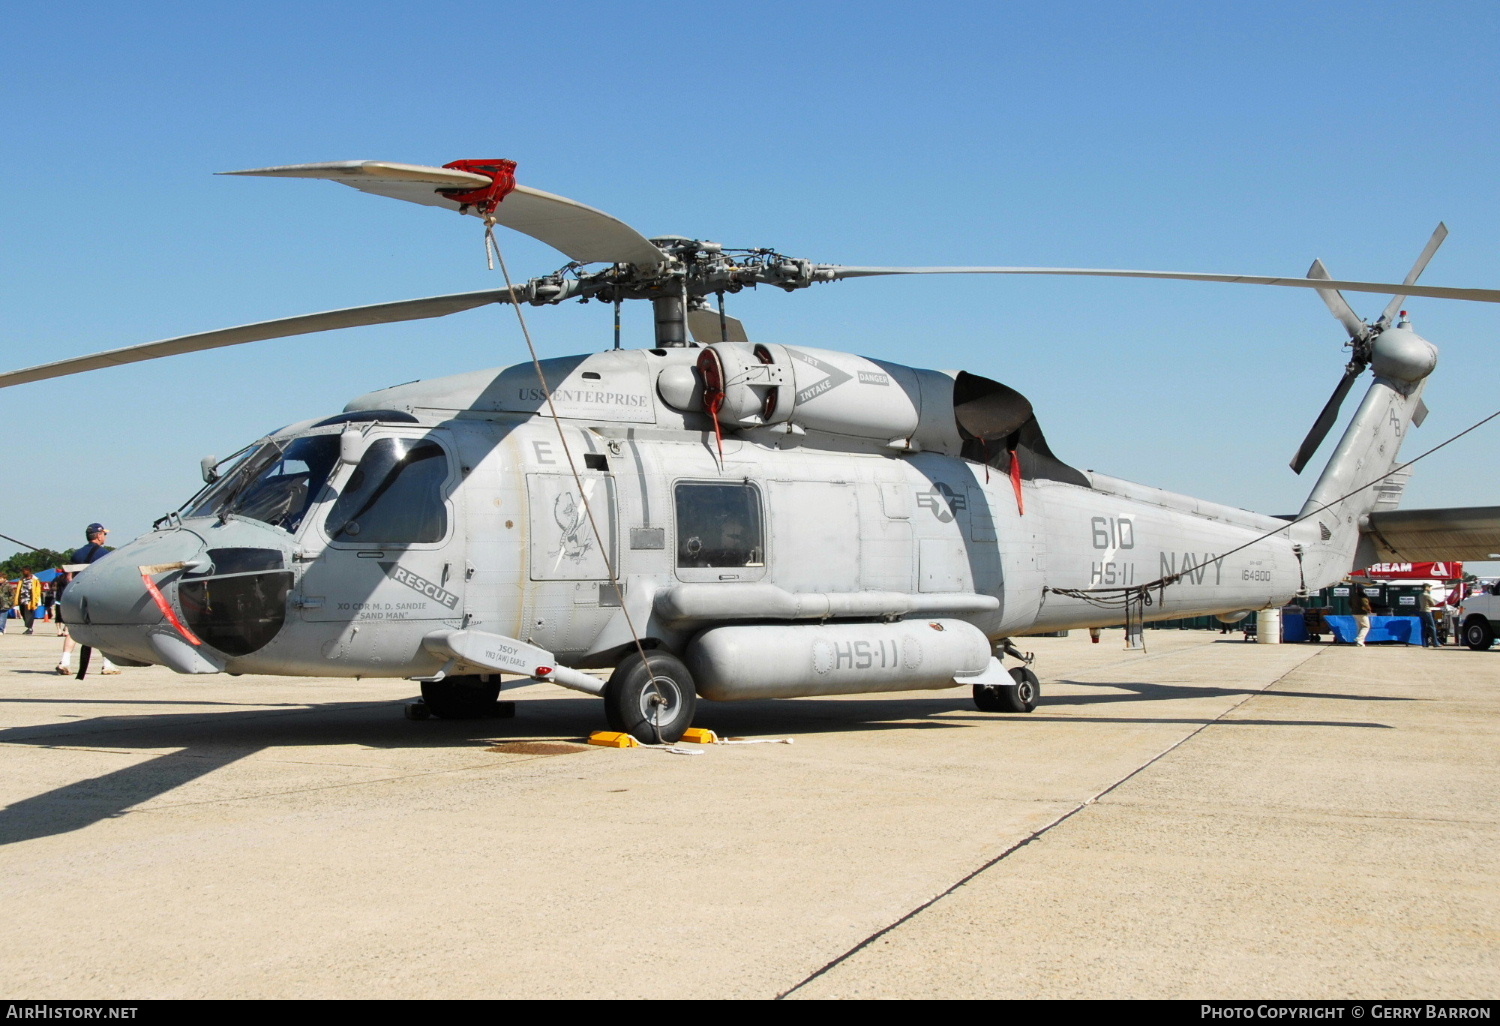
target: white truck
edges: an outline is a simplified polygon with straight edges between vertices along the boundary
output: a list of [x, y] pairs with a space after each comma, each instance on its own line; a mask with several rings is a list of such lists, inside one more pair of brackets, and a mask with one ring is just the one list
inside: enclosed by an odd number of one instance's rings
[[1459, 630], [1462, 641], [1471, 649], [1477, 651], [1487, 650], [1492, 646], [1500, 629], [1500, 594], [1476, 594], [1464, 599], [1459, 608]]

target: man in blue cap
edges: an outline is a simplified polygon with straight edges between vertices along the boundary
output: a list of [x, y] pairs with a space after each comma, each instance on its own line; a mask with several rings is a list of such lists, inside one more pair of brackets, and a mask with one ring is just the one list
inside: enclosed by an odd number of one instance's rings
[[88, 544], [76, 550], [73, 556], [73, 564], [84, 564], [96, 562], [113, 550], [104, 544], [109, 532], [101, 523], [92, 523], [86, 529], [85, 534]]
[[[85, 531], [87, 544], [74, 552], [72, 564], [93, 564], [108, 555], [113, 550], [104, 544], [110, 531], [98, 522], [89, 524]], [[56, 672], [61, 675], [71, 674], [69, 657], [75, 646], [71, 637], [65, 634], [63, 649]], [[107, 657], [100, 653], [103, 663], [100, 673], [105, 674], [117, 674], [121, 672]], [[57, 607], [61, 614], [61, 605]]]

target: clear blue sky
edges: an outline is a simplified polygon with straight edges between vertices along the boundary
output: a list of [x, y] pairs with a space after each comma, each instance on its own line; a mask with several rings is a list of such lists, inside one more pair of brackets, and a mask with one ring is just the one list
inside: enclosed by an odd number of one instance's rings
[[[0, 166], [0, 330], [6, 368], [298, 312], [491, 286], [476, 222], [315, 182], [213, 178], [211, 171], [317, 160], [372, 158], [435, 164], [462, 157], [513, 157], [523, 182], [607, 209], [649, 234], [679, 233], [847, 264], [1068, 264], [1299, 275], [1320, 255], [1339, 277], [1399, 280], [1439, 218], [1454, 232], [1423, 280], [1438, 284], [1500, 286], [1497, 102], [1500, 5], [1486, 3], [827, 3], [265, 4], [15, 5], [2, 28], [5, 160]], [[1029, 394], [1059, 455], [1082, 466], [1270, 513], [1295, 510], [1311, 485], [1286, 464], [1341, 371], [1343, 332], [1310, 292], [1122, 280], [952, 279], [864, 281], [732, 298], [755, 337], [989, 374]], [[49, 548], [79, 544], [84, 523], [105, 520], [124, 541], [194, 491], [201, 454], [226, 454], [279, 424], [336, 411], [352, 396], [393, 383], [519, 360], [522, 351], [512, 315], [491, 308], [440, 320], [275, 341], [9, 389], [0, 531]], [[1414, 323], [1444, 354], [1426, 397], [1433, 414], [1407, 445], [1409, 456], [1500, 407], [1496, 368], [1500, 307], [1413, 300]], [[1418, 466], [1407, 506], [1499, 504], [1500, 421]], [[556, 355], [608, 346], [609, 313], [600, 305], [534, 312], [539, 345]], [[507, 255], [520, 274], [550, 271], [564, 259], [534, 241], [511, 235]], [[635, 343], [649, 337], [644, 309], [627, 326]], [[1350, 297], [1370, 317], [1385, 301]]]

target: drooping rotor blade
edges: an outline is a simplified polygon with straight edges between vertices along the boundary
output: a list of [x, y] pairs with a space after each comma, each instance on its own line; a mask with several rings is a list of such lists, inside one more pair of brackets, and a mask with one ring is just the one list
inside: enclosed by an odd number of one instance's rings
[[1290, 465], [1295, 474], [1300, 474], [1336, 422], [1343, 402], [1355, 381], [1363, 371], [1363, 366], [1351, 364], [1300, 446]]
[[829, 280], [884, 275], [927, 274], [994, 274], [1082, 276], [1137, 278], [1247, 284], [1305, 288], [1320, 290], [1333, 288], [1345, 291], [1386, 294], [1398, 292], [1413, 296], [1494, 303], [1500, 303], [1500, 290], [1337, 280], [1186, 272], [1042, 267], [866, 267], [826, 265], [818, 268], [819, 280]]
[[510, 303], [510, 291], [501, 289], [430, 297], [308, 314], [201, 333], [112, 350], [0, 374], [0, 388], [136, 362], [252, 342], [336, 329], [444, 316], [492, 303]]
[[[500, 202], [493, 215], [498, 223], [549, 244], [575, 261], [635, 264], [649, 269], [665, 262], [665, 256], [640, 233], [613, 216], [567, 198], [519, 185]], [[461, 205], [436, 190], [440, 189], [473, 189], [491, 185], [490, 178], [454, 169], [378, 161], [342, 161], [220, 172], [229, 175], [328, 179], [376, 195], [459, 211]]]
[[1435, 253], [1449, 233], [1444, 222], [1440, 222], [1408, 274], [1403, 284], [1404, 293], [1393, 296], [1376, 323], [1382, 327], [1389, 324], [1393, 315], [1398, 311], [1410, 293], [1408, 287], [1416, 282]]
[[[1366, 333], [1367, 325], [1358, 317], [1340, 292], [1335, 289], [1318, 289], [1319, 294], [1333, 315], [1343, 324], [1351, 339], [1357, 339]], [[1306, 276], [1311, 279], [1330, 279], [1331, 277], [1320, 259], [1315, 259]]]
[[723, 341], [748, 343], [749, 339], [742, 322], [736, 318], [725, 315], [721, 326], [721, 315], [718, 310], [709, 308], [688, 310], [687, 321], [689, 331], [694, 341], [703, 346]]

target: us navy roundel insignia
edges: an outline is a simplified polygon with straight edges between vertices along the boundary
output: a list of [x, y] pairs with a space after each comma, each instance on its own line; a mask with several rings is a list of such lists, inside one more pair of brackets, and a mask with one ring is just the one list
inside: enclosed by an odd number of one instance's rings
[[953, 522], [955, 513], [966, 508], [967, 502], [966, 496], [953, 490], [944, 482], [936, 482], [930, 490], [925, 492], [917, 491], [917, 501], [920, 508], [930, 509], [938, 520], [943, 523]]

